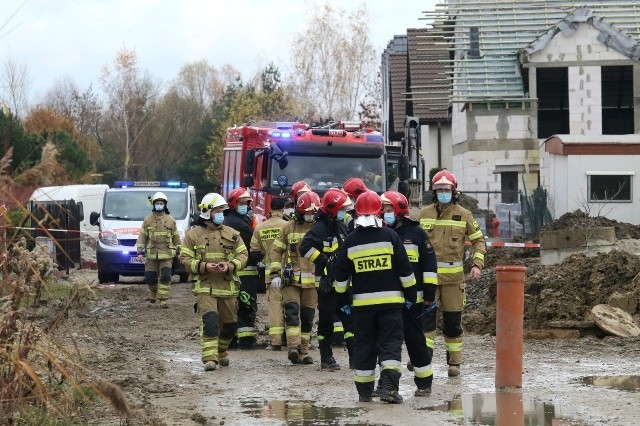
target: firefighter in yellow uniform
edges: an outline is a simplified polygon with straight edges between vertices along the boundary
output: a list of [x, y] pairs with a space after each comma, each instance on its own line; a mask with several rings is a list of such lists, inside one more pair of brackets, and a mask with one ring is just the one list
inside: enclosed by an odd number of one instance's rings
[[215, 193], [210, 193], [205, 195], [198, 206], [201, 210], [197, 226], [187, 232], [180, 255], [181, 262], [190, 274], [189, 280], [192, 284], [192, 291], [197, 298], [194, 307], [201, 320], [200, 332], [203, 364], [205, 371], [216, 370], [219, 366], [229, 366], [227, 347], [237, 331], [237, 298], [239, 293], [240, 281], [237, 272], [243, 269], [248, 259], [248, 253], [239, 232], [223, 224], [224, 218], [224, 210], [228, 208], [227, 203], [222, 195]]
[[167, 205], [167, 196], [161, 192], [156, 192], [150, 199], [153, 206], [152, 211], [144, 220], [136, 244], [138, 260], [142, 261], [146, 254], [145, 271], [145, 281], [149, 287], [150, 293], [147, 300], [153, 304], [158, 299], [161, 307], [166, 308], [170, 290], [173, 259], [180, 248], [181, 243], [175, 220], [170, 214]]
[[284, 316], [281, 302], [282, 297], [280, 288], [271, 286], [270, 271], [270, 267], [271, 261], [269, 257], [274, 240], [280, 236], [283, 228], [287, 223], [283, 216], [283, 210], [287, 199], [281, 198], [272, 198], [270, 205], [271, 211], [266, 221], [263, 222], [256, 226], [250, 244], [250, 252], [252, 256], [257, 252], [256, 258], [262, 258], [262, 262], [265, 266], [265, 280], [267, 281], [268, 321], [270, 341], [272, 350], [280, 350], [282, 343], [282, 336], [284, 332]]
[[314, 192], [308, 191], [299, 196], [296, 203], [295, 217], [285, 225], [280, 236], [274, 241], [270, 255], [271, 261], [270, 273], [271, 277], [271, 286], [281, 289], [285, 320], [285, 331], [287, 336], [288, 358], [293, 364], [312, 364], [313, 360], [309, 353], [309, 345], [318, 299], [315, 280], [315, 265], [301, 254], [299, 246], [302, 239], [313, 225], [315, 216], [321, 203], [319, 196]]
[[[421, 227], [426, 230], [436, 255], [437, 261], [438, 285], [436, 300], [443, 312], [443, 334], [446, 350], [449, 376], [458, 376], [460, 372], [463, 330], [461, 325], [462, 311], [466, 303], [464, 273], [463, 267], [465, 236], [471, 242], [473, 249], [473, 265], [469, 275], [469, 279], [476, 279], [480, 277], [483, 266], [486, 246], [482, 232], [470, 211], [457, 204], [457, 181], [452, 173], [445, 169], [435, 174], [432, 180], [432, 188], [437, 201], [422, 209], [419, 218]], [[430, 348], [434, 346], [436, 322], [436, 311], [434, 308], [423, 316], [427, 343]]]

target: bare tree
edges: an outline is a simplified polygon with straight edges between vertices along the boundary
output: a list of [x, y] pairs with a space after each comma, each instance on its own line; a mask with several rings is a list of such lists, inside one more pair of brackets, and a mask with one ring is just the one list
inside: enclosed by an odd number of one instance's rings
[[148, 72], [139, 69], [137, 65], [137, 56], [134, 50], [123, 48], [117, 53], [113, 68], [105, 66], [100, 77], [100, 81], [107, 97], [107, 104], [105, 127], [116, 139], [122, 151], [123, 178], [128, 179], [133, 168], [144, 151], [144, 138], [146, 130], [155, 115], [155, 106], [159, 91], [158, 85], [153, 82]]
[[174, 92], [180, 97], [184, 99], [189, 99], [196, 102], [202, 108], [202, 114], [206, 113], [211, 107], [214, 101], [219, 99], [224, 95], [225, 84], [222, 80], [219, 70], [204, 60], [186, 64], [180, 70], [177, 78], [171, 83], [170, 92]]
[[0, 75], [0, 101], [9, 106], [15, 116], [18, 118], [25, 115], [27, 106], [29, 90], [31, 84], [28, 75], [28, 69], [25, 63], [20, 64], [14, 58], [8, 58], [2, 65], [2, 72]]
[[[53, 110], [62, 116], [72, 121], [77, 132], [81, 137], [81, 143], [86, 141], [91, 145], [97, 145], [101, 137], [102, 109], [102, 104], [96, 93], [93, 90], [91, 86], [84, 91], [80, 90], [74, 80], [66, 78], [57, 82], [45, 95], [43, 103], [45, 107]], [[85, 150], [91, 151], [89, 146], [84, 146]]]
[[320, 116], [348, 119], [356, 118], [356, 110], [364, 95], [365, 84], [373, 77], [377, 59], [371, 38], [369, 24], [370, 20], [368, 11], [364, 3], [354, 10], [349, 12], [326, 3], [314, 10], [303, 33], [295, 35], [292, 45], [292, 78], [300, 98], [306, 100], [306, 104], [311, 108], [315, 105]]

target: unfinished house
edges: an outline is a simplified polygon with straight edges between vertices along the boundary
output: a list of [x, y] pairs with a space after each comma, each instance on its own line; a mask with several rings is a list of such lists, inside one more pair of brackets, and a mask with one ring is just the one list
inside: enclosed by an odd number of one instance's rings
[[481, 194], [501, 191], [488, 195], [491, 204], [516, 202], [510, 191], [517, 190], [530, 194], [538, 185], [547, 189], [550, 197], [549, 207], [554, 217], [579, 208], [625, 222], [640, 223], [640, 195], [637, 176], [640, 172], [640, 45], [640, 2], [631, 0], [607, 1], [520, 0], [516, 1], [451, 0], [441, 4], [425, 17], [433, 23], [434, 34], [450, 51], [447, 75], [451, 85], [450, 100], [452, 127], [452, 167], [464, 192]]

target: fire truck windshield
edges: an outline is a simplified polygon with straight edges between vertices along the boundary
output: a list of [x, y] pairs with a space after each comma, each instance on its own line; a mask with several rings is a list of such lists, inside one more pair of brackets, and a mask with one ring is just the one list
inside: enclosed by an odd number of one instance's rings
[[386, 180], [384, 174], [384, 157], [365, 158], [324, 156], [308, 156], [295, 154], [287, 157], [288, 163], [284, 169], [280, 169], [279, 163], [272, 161], [270, 174], [271, 182], [270, 187], [274, 190], [279, 190], [277, 179], [280, 175], [286, 176], [288, 184], [286, 191], [288, 191], [293, 183], [302, 180], [308, 183], [314, 192], [322, 194], [329, 188], [340, 187], [348, 179], [352, 177], [362, 178], [368, 188], [377, 192], [382, 192], [386, 187]]

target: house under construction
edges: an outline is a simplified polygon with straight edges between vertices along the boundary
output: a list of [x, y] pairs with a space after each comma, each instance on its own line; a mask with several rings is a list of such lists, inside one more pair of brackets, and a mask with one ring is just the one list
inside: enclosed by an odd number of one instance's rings
[[[414, 79], [408, 71], [403, 92], [387, 90], [390, 100], [402, 99], [412, 108], [406, 114], [447, 105], [451, 129], [450, 139], [440, 140], [441, 153], [422, 145], [424, 163], [450, 168], [456, 175], [463, 191], [481, 193], [504, 192], [490, 195], [487, 204], [515, 201], [503, 198], [513, 189], [529, 193], [540, 186], [548, 191], [550, 211], [554, 217], [579, 208], [625, 222], [640, 223], [640, 57], [640, 2], [629, 0], [582, 1], [550, 0], [450, 0], [436, 6], [436, 10], [426, 13], [427, 27], [407, 50], [408, 69], [446, 51], [446, 57], [437, 61], [441, 70], [427, 83]], [[398, 113], [385, 95], [383, 113], [388, 124], [389, 112], [393, 112], [393, 125], [384, 125], [392, 141]], [[388, 82], [393, 89], [393, 73], [388, 73]], [[383, 54], [383, 77], [386, 66]]]

